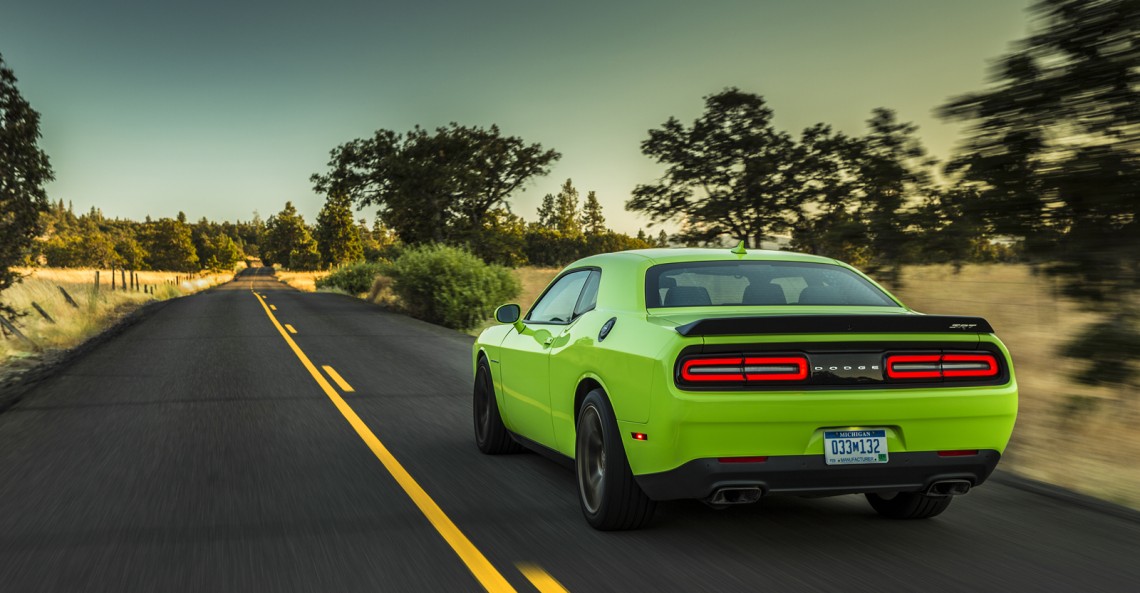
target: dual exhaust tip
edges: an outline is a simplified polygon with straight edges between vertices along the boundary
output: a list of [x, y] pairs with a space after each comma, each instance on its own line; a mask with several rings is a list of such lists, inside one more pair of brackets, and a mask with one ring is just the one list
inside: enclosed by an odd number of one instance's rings
[[[760, 487], [740, 486], [742, 487], [727, 487], [716, 490], [705, 502], [711, 505], [720, 506], [725, 505], [750, 504], [759, 501], [763, 493]], [[960, 479], [956, 480], [945, 480], [932, 483], [925, 493], [926, 495], [940, 497], [965, 495], [970, 491], [972, 484], [969, 480]]]

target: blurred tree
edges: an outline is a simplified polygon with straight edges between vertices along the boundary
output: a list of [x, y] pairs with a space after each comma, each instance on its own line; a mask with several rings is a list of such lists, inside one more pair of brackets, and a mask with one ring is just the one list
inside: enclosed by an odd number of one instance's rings
[[527, 224], [522, 218], [502, 208], [496, 208], [487, 212], [483, 219], [483, 227], [472, 233], [467, 242], [468, 249], [486, 262], [511, 267], [518, 267], [527, 263], [526, 248], [526, 240]]
[[145, 269], [147, 254], [141, 243], [139, 242], [131, 231], [125, 231], [120, 233], [119, 237], [115, 241], [114, 248], [119, 264], [129, 269], [136, 270]]
[[1140, 4], [1132, 0], [1040, 0], [1031, 6], [1034, 33], [998, 62], [987, 90], [956, 98], [941, 108], [944, 117], [970, 122], [970, 135], [962, 151], [951, 163], [949, 170], [976, 184], [984, 200], [983, 217], [996, 233], [1024, 238], [1028, 254], [1052, 261], [1043, 267], [1068, 279], [1066, 286], [1068, 293], [1097, 301], [1118, 299], [1122, 291], [1135, 292], [1140, 279], [1136, 256], [1140, 251], [1140, 200], [1136, 200], [1140, 174]]
[[592, 235], [598, 235], [606, 232], [605, 219], [602, 213], [602, 207], [596, 196], [596, 191], [589, 191], [583, 206], [580, 222], [581, 226], [585, 233]]
[[636, 239], [640, 241], [647, 241], [648, 237], [644, 229], [639, 228], [638, 232], [636, 236]]
[[316, 174], [311, 177], [317, 192], [329, 195], [346, 195], [360, 206], [377, 205], [382, 220], [406, 243], [445, 240], [468, 229], [480, 228], [483, 216], [492, 208], [506, 205], [508, 197], [533, 177], [546, 174], [560, 154], [536, 144], [526, 144], [521, 138], [501, 135], [497, 125], [487, 129], [452, 124], [430, 133], [418, 126], [405, 134], [379, 129], [371, 138], [353, 140], [331, 151], [330, 171], [324, 175]]
[[[1114, 315], [1114, 322], [1093, 326], [1069, 348], [1079, 359], [1083, 346], [1102, 334], [1105, 343], [1135, 344], [1138, 340], [1119, 337], [1121, 331], [1139, 332], [1140, 258], [1140, 119], [1140, 3], [1133, 0], [1038, 0], [1030, 7], [1032, 33], [996, 63], [988, 89], [950, 100], [940, 111], [944, 117], [970, 123], [967, 141], [948, 169], [966, 183], [974, 185], [982, 198], [981, 217], [996, 233], [1023, 239], [1025, 252], [1047, 272], [1063, 279], [1065, 292]], [[1098, 364], [1090, 359], [1083, 378], [1125, 388], [1135, 375], [1095, 374]]]
[[[12, 268], [25, 260], [25, 253], [41, 230], [41, 212], [47, 211], [49, 206], [44, 185], [54, 178], [48, 157], [38, 144], [40, 138], [39, 115], [22, 96], [16, 86], [17, 80], [0, 55], [0, 294], [21, 278]], [[0, 314], [14, 316], [18, 312], [0, 302]]]
[[318, 269], [320, 262], [320, 254], [316, 243], [302, 217], [289, 200], [281, 212], [269, 219], [267, 223], [264, 243], [261, 247], [261, 256], [266, 265], [279, 264], [289, 269], [305, 271]]
[[352, 201], [347, 195], [335, 194], [328, 197], [324, 206], [317, 216], [316, 238], [321, 257], [322, 266], [326, 267], [363, 260], [363, 250], [359, 234], [354, 227]]
[[669, 239], [666, 231], [663, 229], [659, 232], [655, 247], [659, 247], [664, 248], [669, 246]]
[[142, 238], [143, 247], [147, 254], [146, 263], [150, 269], [157, 270], [190, 272], [200, 270], [198, 256], [194, 245], [190, 226], [175, 219], [163, 218], [145, 225]]
[[682, 220], [684, 241], [711, 242], [725, 235], [746, 240], [749, 246], [757, 248], [766, 236], [789, 229], [804, 195], [805, 180], [798, 166], [802, 161], [802, 150], [792, 138], [772, 128], [772, 113], [761, 96], [730, 88], [705, 98], [705, 113], [688, 128], [675, 118], [670, 118], [658, 129], [651, 130], [641, 147], [643, 153], [666, 167], [665, 173], [656, 183], [637, 186], [626, 206], [630, 210], [646, 213], [655, 221]]
[[900, 277], [900, 267], [907, 258], [907, 247], [913, 244], [911, 230], [913, 226], [928, 225], [935, 221], [917, 219], [914, 207], [920, 201], [927, 201], [934, 192], [931, 175], [934, 161], [929, 158], [915, 134], [917, 127], [912, 124], [898, 122], [894, 111], [878, 107], [868, 121], [869, 132], [855, 144], [854, 165], [854, 186], [860, 203], [859, 216], [865, 223], [871, 256], [867, 265], [868, 271], [897, 285]]

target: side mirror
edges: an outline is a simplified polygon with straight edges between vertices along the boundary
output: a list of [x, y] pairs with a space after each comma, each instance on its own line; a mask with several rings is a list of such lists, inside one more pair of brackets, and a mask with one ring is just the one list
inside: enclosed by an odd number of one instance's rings
[[521, 316], [521, 307], [517, 304], [506, 304], [497, 308], [495, 312], [495, 320], [500, 323], [511, 324], [518, 322]]

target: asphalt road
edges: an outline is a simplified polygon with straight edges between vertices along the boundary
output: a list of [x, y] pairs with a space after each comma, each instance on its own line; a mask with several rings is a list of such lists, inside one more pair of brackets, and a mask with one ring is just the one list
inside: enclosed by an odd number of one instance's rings
[[[524, 591], [558, 591], [551, 578], [570, 592], [815, 591], [1136, 591], [1140, 586], [1140, 523], [992, 482], [957, 500], [945, 514], [930, 521], [896, 522], [878, 518], [861, 497], [764, 499], [761, 504], [716, 511], [695, 502], [661, 504], [652, 527], [633, 533], [595, 533], [579, 515], [572, 472], [535, 454], [483, 457], [471, 441], [469, 338], [341, 295], [299, 293], [264, 275], [248, 274], [221, 288], [171, 302], [41, 383], [0, 417], [0, 591], [479, 591], [485, 581]], [[314, 367], [331, 366], [355, 391], [348, 392], [317, 370], [333, 395], [316, 380], [283, 336], [288, 335]], [[389, 468], [393, 459], [412, 481], [398, 482]], [[386, 466], [376, 444], [391, 456]], [[536, 567], [526, 577], [519, 565]]]

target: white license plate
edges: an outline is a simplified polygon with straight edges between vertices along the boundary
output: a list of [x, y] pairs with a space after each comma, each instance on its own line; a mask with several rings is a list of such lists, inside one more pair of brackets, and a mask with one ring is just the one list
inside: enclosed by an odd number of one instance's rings
[[824, 431], [824, 442], [825, 460], [827, 465], [870, 464], [884, 463], [888, 461], [887, 441], [885, 430], [879, 429], [864, 430]]

